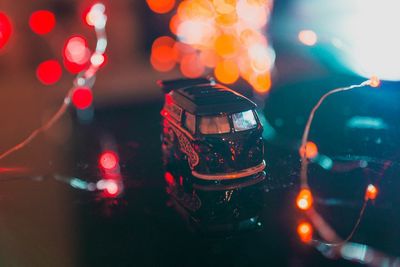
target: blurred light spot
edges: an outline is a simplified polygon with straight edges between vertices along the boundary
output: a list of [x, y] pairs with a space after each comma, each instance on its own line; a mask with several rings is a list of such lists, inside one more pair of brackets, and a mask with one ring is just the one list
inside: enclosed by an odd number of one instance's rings
[[303, 146], [299, 149], [299, 153], [302, 158], [305, 155], [306, 158], [310, 159], [315, 158], [318, 154], [318, 148], [316, 144], [314, 142], [308, 141], [305, 146]]
[[323, 169], [327, 170], [331, 170], [333, 166], [333, 160], [327, 156], [323, 155], [318, 155], [315, 159], [315, 160]]
[[181, 22], [179, 17], [177, 14], [173, 16], [170, 21], [169, 26], [170, 30], [173, 34], [177, 35], [178, 30], [178, 26], [179, 26]]
[[70, 185], [74, 188], [80, 189], [82, 190], [86, 190], [87, 188], [87, 182], [84, 181], [78, 178], [72, 178], [70, 181]]
[[194, 53], [195, 54], [190, 54], [183, 56], [182, 61], [181, 59], [180, 69], [182, 73], [185, 77], [192, 78], [197, 78], [204, 74], [205, 68], [204, 66], [199, 59], [198, 55]]
[[52, 31], [55, 26], [56, 22], [55, 16], [52, 12], [45, 10], [40, 10], [32, 13], [29, 19], [29, 25], [32, 31], [37, 34], [42, 35], [46, 34]]
[[2, 49], [7, 43], [11, 35], [12, 31], [12, 26], [10, 20], [6, 14], [2, 12], [0, 12], [0, 49]]
[[39, 64], [36, 71], [36, 75], [40, 82], [46, 85], [50, 85], [54, 84], [59, 81], [62, 75], [62, 69], [60, 64], [55, 60], [48, 60]]
[[373, 184], [369, 184], [367, 187], [366, 192], [366, 199], [375, 200], [378, 194], [378, 189]]
[[372, 117], [354, 116], [347, 121], [346, 126], [350, 128], [366, 129], [370, 129], [379, 130], [388, 129], [389, 127], [385, 121], [381, 118]]
[[298, 208], [302, 210], [307, 210], [311, 208], [313, 203], [313, 198], [312, 194], [310, 190], [306, 188], [302, 188], [304, 189], [301, 189], [296, 199], [296, 203]]
[[370, 86], [375, 88], [380, 86], [380, 81], [378, 77], [376, 76], [372, 76], [370, 79]]
[[239, 77], [239, 70], [237, 65], [235, 61], [231, 60], [226, 60], [219, 62], [216, 67], [214, 72], [217, 79], [223, 83], [227, 84], [231, 84], [237, 81]]
[[105, 197], [114, 197], [118, 196], [121, 191], [121, 189], [118, 182], [116, 180], [110, 179], [103, 179], [99, 181], [98, 181], [96, 185], [97, 189], [99, 190], [103, 190]]
[[113, 151], [104, 151], [100, 156], [99, 160], [99, 164], [103, 169], [110, 170], [115, 169], [118, 165], [118, 158], [117, 154]]
[[299, 41], [305, 45], [310, 46], [314, 46], [317, 42], [318, 38], [316, 33], [314, 31], [310, 30], [303, 30], [299, 32], [298, 37]]
[[106, 18], [104, 14], [105, 10], [105, 6], [99, 2], [91, 7], [88, 13], [86, 14], [85, 19], [86, 23], [90, 26], [94, 26], [97, 28], [102, 28], [104, 27], [106, 22]]
[[272, 82], [271, 80], [271, 76], [269, 72], [267, 72], [263, 74], [252, 73], [250, 77], [250, 83], [253, 87], [255, 91], [259, 93], [264, 94], [270, 91]]
[[174, 176], [169, 172], [165, 172], [165, 173], [164, 177], [166, 182], [170, 185], [173, 185], [175, 182]]
[[104, 62], [105, 64], [105, 58], [103, 54], [98, 54], [96, 53], [92, 55], [90, 59], [91, 64], [96, 67], [99, 67], [103, 65]]
[[201, 51], [200, 55], [200, 59], [203, 65], [210, 68], [216, 67], [217, 63], [219, 60], [219, 59], [214, 50], [208, 49], [209, 50], [205, 50]]
[[233, 35], [224, 34], [219, 36], [218, 36], [215, 42], [215, 49], [217, 54], [223, 57], [231, 57], [235, 55], [238, 51], [239, 48], [237, 40]]
[[174, 48], [175, 41], [170, 37], [166, 36], [163, 36], [158, 38], [153, 42], [151, 54], [151, 63], [154, 69], [158, 71], [165, 72], [169, 71], [173, 69], [176, 63], [175, 61], [176, 57], [176, 52]]
[[307, 222], [303, 222], [299, 224], [297, 228], [297, 232], [302, 242], [307, 243], [311, 241], [312, 239], [313, 232], [313, 228], [311, 224]]
[[81, 36], [73, 36], [68, 39], [65, 46], [64, 51], [64, 55], [67, 60], [73, 63], [75, 63], [79, 65], [83, 65], [87, 63], [90, 57], [90, 51], [89, 51], [86, 39]]
[[72, 96], [72, 102], [77, 109], [85, 109], [91, 106], [93, 99], [92, 90], [86, 87], [79, 87], [74, 90]]
[[149, 7], [153, 12], [161, 14], [167, 13], [172, 10], [175, 5], [175, 0], [146, 0], [147, 3]]
[[264, 26], [267, 22], [268, 16], [267, 9], [263, 8], [263, 5], [262, 5], [255, 3], [250, 3], [250, 1], [246, 0], [238, 0], [237, 6], [236, 10], [239, 17], [242, 20], [247, 24], [257, 29], [258, 29]]

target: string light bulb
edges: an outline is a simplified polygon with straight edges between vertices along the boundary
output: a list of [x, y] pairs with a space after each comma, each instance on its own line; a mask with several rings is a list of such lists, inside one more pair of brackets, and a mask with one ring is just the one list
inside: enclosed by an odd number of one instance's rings
[[312, 207], [313, 203], [313, 197], [311, 192], [308, 188], [304, 188], [302, 189], [301, 189], [296, 199], [296, 203], [298, 208], [301, 210], [305, 211], [310, 209]]
[[377, 187], [372, 184], [369, 184], [367, 187], [365, 195], [365, 199], [368, 200], [368, 199], [371, 200], [375, 200], [378, 194], [378, 190]]
[[380, 79], [376, 76], [372, 76], [369, 81], [370, 86], [375, 88], [380, 86]]
[[313, 228], [311, 224], [307, 222], [302, 222], [298, 225], [297, 230], [297, 232], [302, 242], [307, 243], [308, 243], [312, 240], [313, 232]]

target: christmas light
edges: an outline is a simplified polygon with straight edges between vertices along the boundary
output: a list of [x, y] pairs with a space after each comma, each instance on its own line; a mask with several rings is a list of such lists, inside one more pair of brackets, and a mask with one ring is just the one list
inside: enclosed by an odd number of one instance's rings
[[55, 26], [56, 22], [55, 16], [52, 12], [45, 10], [39, 10], [32, 13], [29, 19], [29, 25], [32, 31], [37, 34], [42, 35], [47, 34], [52, 31]]
[[175, 0], [146, 0], [147, 3], [149, 7], [153, 12], [161, 14], [167, 13], [172, 10], [175, 4]]
[[62, 69], [60, 64], [55, 60], [48, 60], [39, 64], [36, 71], [37, 79], [38, 77], [39, 81], [46, 85], [50, 85], [54, 84], [59, 81], [62, 75]]
[[307, 210], [311, 208], [313, 203], [313, 198], [312, 194], [310, 190], [306, 188], [303, 188], [299, 193], [296, 199], [296, 203], [298, 208], [302, 210]]
[[2, 12], [0, 12], [0, 50], [7, 44], [9, 40], [12, 33], [12, 26], [10, 20], [6, 14]]
[[113, 151], [104, 151], [100, 156], [99, 160], [99, 164], [103, 169], [110, 170], [115, 169], [118, 165], [118, 158], [117, 154]]
[[367, 187], [365, 195], [365, 198], [371, 200], [375, 200], [378, 194], [378, 190], [373, 184], [369, 184]]
[[304, 154], [306, 158], [311, 159], [315, 158], [318, 154], [318, 148], [316, 144], [314, 142], [308, 141], [306, 144], [306, 145], [300, 147], [299, 152], [300, 156], [302, 156], [303, 158]]
[[85, 109], [91, 106], [93, 99], [93, 97], [91, 89], [86, 87], [79, 87], [75, 89], [74, 90], [72, 96], [72, 102], [77, 109]]
[[302, 242], [307, 243], [308, 243], [312, 240], [313, 232], [313, 228], [311, 224], [307, 222], [303, 222], [299, 224], [297, 228], [297, 232]]
[[[75, 104], [78, 109], [87, 107], [91, 105], [93, 97], [90, 88], [94, 85], [94, 80], [93, 78], [100, 66], [91, 64], [80, 72], [75, 79], [72, 88], [67, 93], [62, 104], [52, 117], [41, 126], [32, 132], [24, 139], [21, 142], [0, 154], [0, 160], [23, 148], [36, 138], [40, 133], [44, 132], [53, 126], [65, 113], [72, 102]], [[91, 10], [101, 11], [101, 16], [96, 17], [94, 27], [97, 39], [95, 53], [103, 55], [107, 46], [107, 39], [105, 29], [107, 18], [105, 14], [105, 7], [102, 3], [97, 3], [92, 6]], [[48, 31], [49, 25], [47, 25], [48, 29], [39, 32], [44, 32]], [[36, 21], [34, 17], [32, 21]]]

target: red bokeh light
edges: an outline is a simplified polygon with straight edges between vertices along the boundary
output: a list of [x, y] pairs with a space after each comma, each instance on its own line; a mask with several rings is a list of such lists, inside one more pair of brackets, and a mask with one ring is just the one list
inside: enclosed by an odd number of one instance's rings
[[172, 10], [175, 5], [175, 0], [146, 0], [147, 3], [149, 7], [153, 12], [161, 14], [167, 13]]
[[175, 180], [173, 175], [169, 172], [165, 172], [165, 173], [164, 177], [166, 182], [171, 185], [175, 184]]
[[2, 49], [7, 43], [11, 35], [12, 31], [12, 26], [10, 20], [6, 14], [2, 12], [0, 12], [0, 49]]
[[55, 26], [56, 22], [55, 16], [52, 12], [45, 10], [40, 10], [32, 13], [29, 19], [29, 25], [32, 31], [37, 34], [41, 35], [46, 34], [52, 31]]
[[75, 89], [72, 95], [72, 102], [77, 109], [85, 109], [91, 106], [91, 105], [93, 101], [93, 96], [92, 91], [88, 88], [84, 87], [80, 87]]
[[104, 189], [104, 193], [106, 197], [116, 197], [120, 192], [120, 188], [118, 182], [114, 180], [106, 180], [106, 181]]
[[101, 154], [99, 160], [99, 164], [102, 168], [107, 170], [111, 170], [117, 167], [119, 160], [117, 154], [113, 151], [106, 151]]
[[46, 85], [51, 85], [57, 82], [58, 82], [62, 75], [62, 69], [60, 64], [55, 60], [48, 60], [39, 64], [36, 71], [37, 79], [38, 77], [39, 81]]

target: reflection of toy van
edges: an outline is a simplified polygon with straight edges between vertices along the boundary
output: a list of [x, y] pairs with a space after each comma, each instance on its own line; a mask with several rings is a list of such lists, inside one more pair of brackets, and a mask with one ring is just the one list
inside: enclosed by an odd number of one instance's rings
[[255, 110], [256, 104], [245, 97], [228, 88], [205, 79], [162, 81], [161, 83], [165, 93], [165, 103], [161, 113], [164, 119], [163, 124], [163, 148], [164, 158], [168, 162], [178, 162], [187, 161], [193, 176], [206, 180], [221, 180], [241, 178], [250, 176], [264, 170], [265, 164], [263, 153], [262, 126]]

